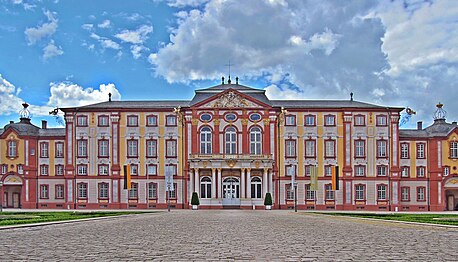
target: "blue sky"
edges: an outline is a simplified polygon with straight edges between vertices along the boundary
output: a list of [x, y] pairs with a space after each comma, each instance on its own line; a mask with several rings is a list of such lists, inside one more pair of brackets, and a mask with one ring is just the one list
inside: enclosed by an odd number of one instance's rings
[[84, 105], [106, 100], [110, 91], [114, 99], [129, 100], [162, 99], [191, 99], [196, 88], [202, 88], [219, 83], [222, 75], [227, 75], [227, 62], [233, 63], [232, 74], [240, 77], [240, 83], [265, 89], [269, 97], [275, 99], [348, 99], [351, 91], [357, 100], [392, 106], [412, 107], [417, 113], [406, 127], [413, 126], [417, 120], [431, 124], [436, 102], [445, 103], [449, 121], [456, 121], [458, 117], [458, 105], [455, 101], [458, 94], [458, 3], [454, 1], [324, 1], [274, 0], [244, 1], [229, 0], [111, 1], [48, 1], [0, 0], [0, 127], [17, 118], [23, 101], [29, 102], [35, 124], [47, 118], [52, 126], [59, 125], [47, 115], [52, 108]]

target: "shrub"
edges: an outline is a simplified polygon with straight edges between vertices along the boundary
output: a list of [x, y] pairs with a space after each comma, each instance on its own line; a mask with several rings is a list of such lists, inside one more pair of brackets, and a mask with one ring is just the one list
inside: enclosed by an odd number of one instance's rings
[[199, 197], [198, 196], [197, 192], [193, 192], [191, 200], [191, 205], [200, 205]]
[[272, 205], [272, 200], [271, 193], [266, 193], [264, 201], [264, 205]]

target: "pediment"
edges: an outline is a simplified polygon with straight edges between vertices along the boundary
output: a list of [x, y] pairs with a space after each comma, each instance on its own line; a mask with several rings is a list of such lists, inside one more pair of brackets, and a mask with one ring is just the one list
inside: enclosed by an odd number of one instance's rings
[[261, 108], [270, 107], [270, 106], [252, 97], [247, 94], [242, 93], [232, 89], [229, 89], [225, 91], [215, 95], [195, 105], [196, 107], [211, 108]]

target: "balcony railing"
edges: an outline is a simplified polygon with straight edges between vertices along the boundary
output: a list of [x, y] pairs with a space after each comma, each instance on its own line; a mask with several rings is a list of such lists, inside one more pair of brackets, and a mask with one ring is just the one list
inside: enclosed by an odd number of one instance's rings
[[192, 154], [188, 156], [190, 160], [197, 159], [222, 159], [226, 160], [230, 159], [247, 160], [273, 160], [273, 156], [272, 155], [252, 154]]

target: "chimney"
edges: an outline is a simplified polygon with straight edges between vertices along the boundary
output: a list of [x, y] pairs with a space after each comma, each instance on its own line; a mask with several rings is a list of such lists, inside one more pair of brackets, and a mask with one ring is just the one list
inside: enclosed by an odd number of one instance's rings
[[112, 98], [112, 94], [110, 93], [108, 94], [109, 98], [109, 102], [111, 102], [112, 101], [111, 96]]
[[13, 124], [14, 124], [14, 121], [9, 120], [11, 121], [8, 123]]
[[417, 124], [417, 130], [422, 130], [422, 121], [418, 121]]
[[224, 79], [225, 79], [223, 75], [222, 80], [222, 85], [224, 85]]
[[47, 127], [47, 121], [46, 120], [42, 120], [42, 129], [46, 129]]
[[455, 121], [452, 122], [453, 125], [457, 125], [457, 122]]
[[239, 78], [237, 76], [236, 78], [236, 85], [238, 85], [238, 82]]

